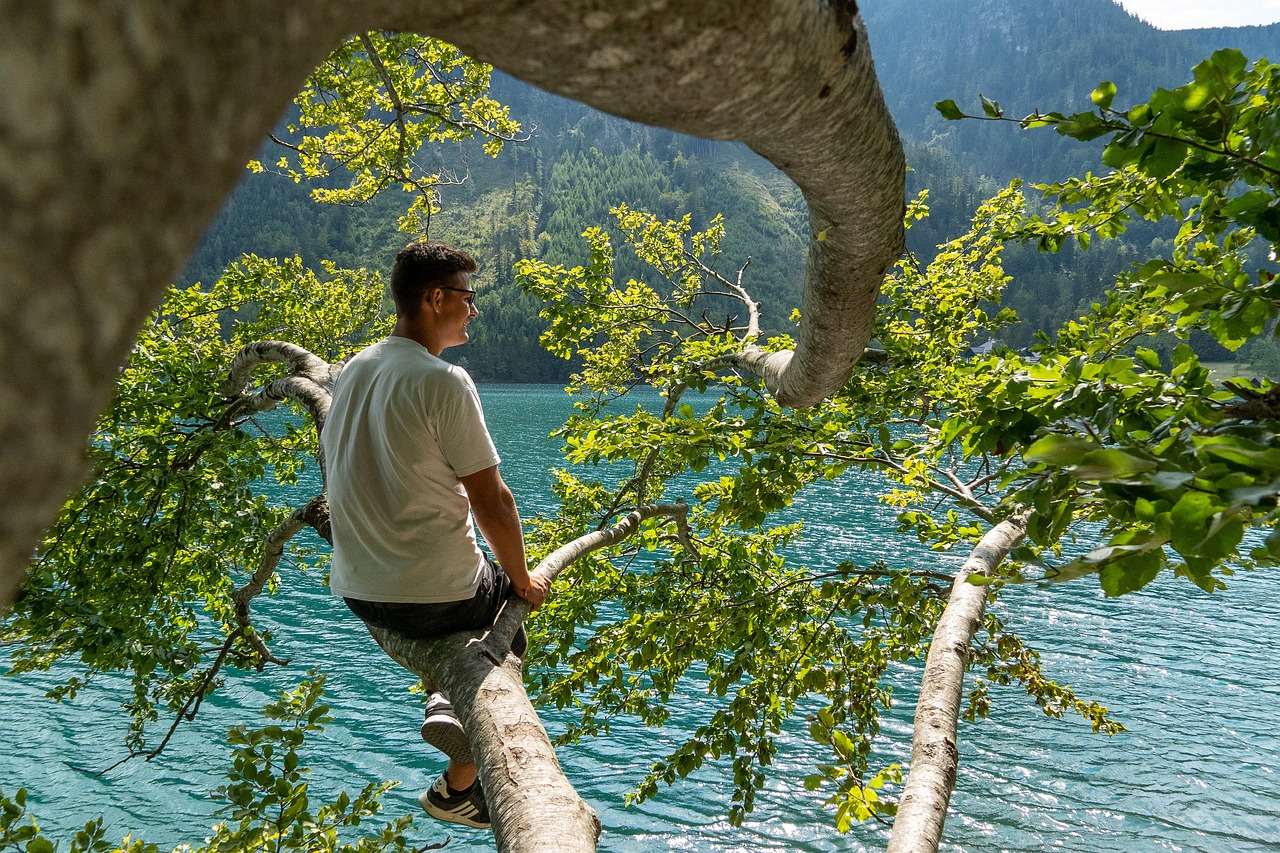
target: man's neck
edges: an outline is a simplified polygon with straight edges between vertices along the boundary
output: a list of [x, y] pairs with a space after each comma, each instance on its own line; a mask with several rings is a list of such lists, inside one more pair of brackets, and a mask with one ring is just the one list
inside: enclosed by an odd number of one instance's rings
[[391, 331], [390, 336], [407, 338], [418, 343], [428, 350], [434, 356], [439, 357], [445, 348], [439, 345], [438, 336], [423, 323], [410, 321], [403, 318], [398, 318]]

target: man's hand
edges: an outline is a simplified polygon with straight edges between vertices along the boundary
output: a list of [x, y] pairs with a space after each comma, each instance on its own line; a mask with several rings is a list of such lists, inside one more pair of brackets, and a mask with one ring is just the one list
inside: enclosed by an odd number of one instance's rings
[[529, 586], [523, 589], [516, 587], [516, 593], [531, 603], [531, 610], [536, 611], [546, 600], [550, 592], [551, 581], [543, 574], [533, 571], [529, 576]]

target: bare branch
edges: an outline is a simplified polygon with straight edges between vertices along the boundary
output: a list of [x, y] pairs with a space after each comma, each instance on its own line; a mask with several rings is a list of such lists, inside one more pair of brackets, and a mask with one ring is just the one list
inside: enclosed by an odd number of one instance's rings
[[751, 259], [748, 257], [738, 272], [736, 283], [730, 285], [731, 289], [741, 300], [748, 310], [749, 316], [748, 326], [745, 336], [745, 341], [752, 342], [759, 338], [760, 330], [759, 303], [755, 302], [743, 286], [743, 278]]
[[367, 32], [362, 32], [359, 36], [361, 43], [364, 47], [371, 64], [386, 88], [393, 105], [398, 131], [398, 146], [397, 163], [404, 163], [406, 159], [406, 153], [407, 131], [404, 119], [406, 108], [376, 46]]
[[249, 613], [250, 601], [262, 591], [281, 561], [287, 542], [305, 527], [309, 526], [317, 530], [324, 538], [329, 539], [329, 518], [327, 497], [322, 493], [296, 510], [269, 535], [264, 543], [263, 553], [258, 567], [248, 582], [235, 590], [232, 595], [237, 620], [244, 635], [259, 654], [259, 670], [268, 662], [286, 666], [290, 661], [276, 658], [270, 651], [252, 625]]
[[988, 586], [968, 582], [969, 575], [990, 575], [1026, 534], [1026, 516], [1003, 520], [986, 534], [957, 573], [949, 601], [935, 629], [926, 662], [914, 723], [912, 760], [888, 846], [888, 853], [933, 853], [938, 849], [958, 766], [957, 733], [964, 674], [968, 664], [970, 645], [985, 613]]

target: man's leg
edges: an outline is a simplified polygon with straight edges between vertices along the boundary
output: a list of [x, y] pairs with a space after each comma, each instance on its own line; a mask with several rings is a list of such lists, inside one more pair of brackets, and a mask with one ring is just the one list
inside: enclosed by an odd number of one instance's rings
[[[450, 758], [445, 771], [419, 798], [420, 805], [435, 819], [481, 828], [490, 826], [487, 805], [477, 782], [478, 772], [467, 736], [448, 699], [432, 685], [424, 682], [429, 694], [426, 705], [426, 717], [421, 731], [423, 739]], [[345, 599], [349, 608], [365, 622], [399, 633], [411, 639], [424, 639], [471, 628], [470, 601], [429, 604], [384, 603]]]
[[[425, 741], [451, 758], [446, 774], [450, 787], [462, 791], [476, 779], [477, 769], [471, 754], [469, 741], [457, 718], [450, 699], [432, 685], [425, 685], [431, 693], [426, 704], [426, 716], [421, 732]], [[437, 626], [447, 624], [454, 630], [483, 628], [493, 624], [506, 601], [514, 596], [514, 589], [504, 572], [486, 554], [485, 565], [477, 590], [472, 599], [459, 603], [445, 616], [437, 621]], [[514, 654], [522, 659], [527, 649], [527, 636], [522, 625], [514, 635], [511, 648]]]
[[[418, 798], [424, 809], [438, 819], [478, 827], [488, 826], [488, 812], [478, 781], [478, 769], [471, 752], [469, 739], [454, 712], [451, 701], [433, 685], [424, 683], [429, 693], [421, 733], [424, 740], [450, 758], [445, 773]], [[515, 595], [511, 582], [497, 565], [487, 557], [475, 597], [468, 600], [438, 604], [385, 604], [347, 600], [348, 607], [363, 620], [400, 633], [411, 639], [428, 638], [458, 631], [488, 627], [493, 624], [505, 601]], [[512, 652], [522, 659], [527, 649], [527, 636], [522, 625], [513, 637]]]
[[[453, 708], [451, 701], [443, 693], [428, 687], [430, 691], [425, 708], [425, 719], [421, 729], [421, 736], [426, 742], [450, 758], [450, 768], [474, 766], [469, 740]], [[467, 776], [466, 772], [454, 770], [450, 777], [451, 784], [456, 788], [464, 787], [459, 782]]]

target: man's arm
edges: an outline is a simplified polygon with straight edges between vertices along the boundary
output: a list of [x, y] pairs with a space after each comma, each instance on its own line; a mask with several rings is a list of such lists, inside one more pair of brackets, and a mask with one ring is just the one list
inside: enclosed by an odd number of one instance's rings
[[551, 583], [544, 575], [528, 572], [521, 520], [513, 494], [502, 479], [496, 465], [460, 478], [468, 496], [476, 523], [500, 566], [516, 588], [517, 594], [529, 601], [535, 610], [546, 600]]

